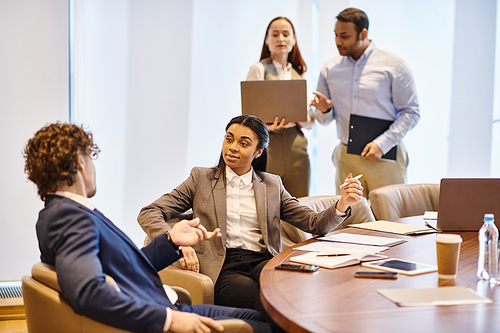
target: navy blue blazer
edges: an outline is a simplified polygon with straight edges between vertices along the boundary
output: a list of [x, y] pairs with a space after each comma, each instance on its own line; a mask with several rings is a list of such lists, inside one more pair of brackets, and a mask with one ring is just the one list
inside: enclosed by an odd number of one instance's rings
[[[136, 246], [129, 238], [98, 210], [93, 211], [70, 199], [55, 195], [48, 195], [45, 201], [45, 208], [40, 211], [36, 228], [42, 262], [55, 266], [63, 297], [73, 309], [77, 313], [112, 326], [128, 330], [162, 332], [166, 317], [166, 308], [172, 306], [166, 295], [157, 272], [180, 258], [177, 252], [168, 242], [165, 235], [160, 235], [149, 245], [140, 250]], [[106, 274], [113, 278], [122, 291], [118, 291], [105, 281]]]

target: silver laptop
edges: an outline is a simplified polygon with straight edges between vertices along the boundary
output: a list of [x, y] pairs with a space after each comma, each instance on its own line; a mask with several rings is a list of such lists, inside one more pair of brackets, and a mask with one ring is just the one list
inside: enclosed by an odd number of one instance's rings
[[241, 82], [241, 93], [242, 115], [255, 115], [267, 123], [272, 123], [277, 115], [280, 121], [283, 117], [288, 122], [302, 122], [307, 120], [307, 95], [306, 80], [266, 80], [262, 81], [245, 81]]
[[439, 202], [437, 222], [437, 229], [445, 231], [478, 231], [483, 224], [484, 214], [491, 213], [495, 215], [495, 223], [499, 228], [500, 224], [500, 178], [443, 178], [440, 185]]

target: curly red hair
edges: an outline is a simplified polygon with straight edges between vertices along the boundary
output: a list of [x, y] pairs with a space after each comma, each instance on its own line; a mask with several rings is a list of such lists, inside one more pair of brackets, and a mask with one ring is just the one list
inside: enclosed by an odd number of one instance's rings
[[57, 122], [58, 123], [48, 125], [39, 130], [34, 137], [29, 140], [23, 152], [23, 156], [25, 159], [25, 172], [30, 180], [37, 185], [39, 195], [43, 201], [48, 193], [52, 193], [56, 191], [59, 185], [64, 183], [70, 186], [74, 184], [77, 171], [77, 160], [78, 152], [85, 155], [88, 155], [95, 159], [100, 151], [99, 147], [94, 143], [92, 133], [85, 131], [82, 126]]

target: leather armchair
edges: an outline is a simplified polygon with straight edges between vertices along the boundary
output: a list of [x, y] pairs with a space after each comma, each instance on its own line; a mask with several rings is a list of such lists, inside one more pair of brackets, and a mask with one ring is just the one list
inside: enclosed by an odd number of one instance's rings
[[378, 220], [394, 220], [400, 218], [418, 215], [423, 215], [425, 211], [437, 211], [439, 203], [439, 184], [397, 184], [382, 187], [371, 191], [369, 195], [372, 209], [375, 216]]
[[[314, 235], [303, 231], [286, 222], [281, 221], [282, 251], [302, 241], [312, 238]], [[351, 224], [374, 221], [376, 220], [366, 199], [363, 197], [360, 201], [352, 206], [352, 213], [351, 218], [337, 228], [336, 230], [344, 228]], [[327, 195], [323, 196], [311, 196], [298, 198], [299, 202], [307, 205], [317, 212], [319, 212], [335, 204], [340, 199], [341, 195]]]
[[158, 273], [163, 283], [170, 286], [178, 286], [185, 290], [190, 296], [190, 303], [184, 301], [183, 302], [179, 296], [179, 303], [196, 304], [214, 304], [214, 285], [211, 279], [206, 275], [186, 270], [173, 266], [169, 266]]
[[[63, 299], [60, 294], [60, 287], [57, 279], [57, 275], [53, 266], [42, 263], [36, 263], [32, 269], [32, 276], [23, 276], [22, 281], [23, 294], [28, 330], [31, 333], [44, 333], [48, 332], [55, 333], [77, 332], [94, 333], [110, 333], [127, 332], [95, 321], [87, 317], [76, 314], [68, 304]], [[241, 320], [235, 319], [219, 320], [224, 327], [224, 332], [245, 333], [252, 333], [253, 330], [250, 325]], [[189, 293], [182, 288], [173, 288], [179, 294], [179, 300], [189, 300]], [[114, 281], [109, 275], [105, 280], [113, 286]], [[174, 269], [172, 275], [176, 274]]]

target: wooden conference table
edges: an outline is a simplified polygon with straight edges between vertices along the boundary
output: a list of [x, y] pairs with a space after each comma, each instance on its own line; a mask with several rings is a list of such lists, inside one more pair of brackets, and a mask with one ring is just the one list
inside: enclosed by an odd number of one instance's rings
[[[260, 276], [261, 299], [265, 308], [274, 321], [288, 332], [483, 332], [500, 332], [500, 286], [492, 286], [487, 282], [478, 280], [476, 276], [478, 251], [478, 232], [460, 232], [462, 239], [457, 280], [447, 281], [439, 280], [437, 272], [414, 276], [399, 275], [398, 280], [368, 279], [354, 278], [355, 272], [368, 269], [358, 265], [330, 270], [323, 268], [314, 273], [305, 273], [273, 269], [276, 265], [289, 262], [289, 258], [303, 252], [291, 248], [280, 253], [267, 263]], [[375, 291], [379, 289], [410, 288], [432, 288], [452, 285], [470, 287], [480, 295], [490, 298], [495, 303], [487, 304], [436, 306], [399, 307]], [[435, 234], [407, 236], [365, 230], [352, 227], [335, 232], [344, 232], [406, 239], [407, 242], [390, 248], [382, 253], [392, 257], [436, 265]], [[418, 226], [423, 225], [423, 217], [419, 216], [397, 220], [400, 222]], [[296, 245], [298, 246], [317, 241], [312, 239]]]

